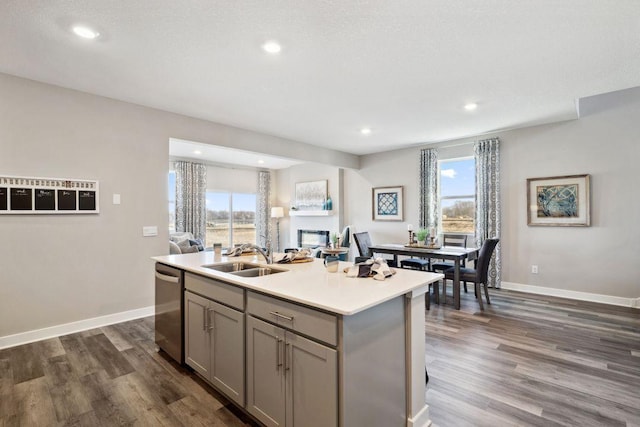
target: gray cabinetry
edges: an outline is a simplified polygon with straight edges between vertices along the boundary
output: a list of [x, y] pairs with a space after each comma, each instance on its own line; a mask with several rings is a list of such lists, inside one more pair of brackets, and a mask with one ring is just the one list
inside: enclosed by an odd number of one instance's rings
[[[244, 313], [240, 311], [186, 290], [185, 295], [185, 362], [204, 378], [241, 406], [244, 405], [244, 359]], [[184, 284], [189, 290], [189, 274]]]
[[[302, 336], [290, 330], [297, 323], [298, 315], [307, 316], [308, 308], [287, 303], [287, 307], [278, 304], [282, 301], [250, 292], [248, 298], [247, 335], [247, 410], [267, 426], [293, 426], [325, 427], [336, 426], [338, 422], [338, 392], [337, 351], [333, 348]], [[279, 314], [275, 317], [280, 321], [284, 320], [290, 326], [280, 326], [264, 321], [253, 316], [252, 308], [263, 307], [264, 302], [277, 305], [278, 310], [270, 310]], [[324, 338], [334, 335], [336, 325], [330, 321], [329, 330], [320, 330], [318, 334]], [[252, 304], [257, 295], [262, 304]], [[316, 312], [322, 316], [326, 313]]]
[[207, 317], [210, 300], [187, 291], [185, 293], [185, 362], [201, 375], [206, 378], [209, 378], [210, 364], [210, 338]]

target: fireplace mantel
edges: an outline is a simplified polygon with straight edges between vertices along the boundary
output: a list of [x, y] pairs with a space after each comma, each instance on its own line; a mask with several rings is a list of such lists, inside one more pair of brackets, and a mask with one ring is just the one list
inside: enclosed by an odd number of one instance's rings
[[289, 213], [290, 216], [328, 216], [333, 215], [333, 210], [290, 210]]

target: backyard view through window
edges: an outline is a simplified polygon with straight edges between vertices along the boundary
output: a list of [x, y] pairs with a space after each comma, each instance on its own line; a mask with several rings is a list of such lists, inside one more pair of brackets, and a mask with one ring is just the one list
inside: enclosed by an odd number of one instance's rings
[[474, 158], [462, 158], [464, 159], [446, 160], [439, 161], [440, 171], [440, 199], [442, 228], [444, 233], [474, 233], [475, 203], [475, 162]]
[[255, 225], [256, 211], [256, 194], [251, 194], [220, 192], [213, 192], [207, 191], [206, 196], [206, 245], [210, 246], [216, 243], [221, 243], [223, 247], [227, 247], [243, 243], [256, 243], [256, 229]]

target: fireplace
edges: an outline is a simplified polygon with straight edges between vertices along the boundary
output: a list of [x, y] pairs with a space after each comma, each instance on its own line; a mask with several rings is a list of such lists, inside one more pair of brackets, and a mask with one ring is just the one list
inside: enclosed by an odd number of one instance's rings
[[323, 230], [302, 230], [298, 229], [298, 247], [303, 248], [315, 248], [320, 246], [325, 247], [329, 244], [329, 231]]

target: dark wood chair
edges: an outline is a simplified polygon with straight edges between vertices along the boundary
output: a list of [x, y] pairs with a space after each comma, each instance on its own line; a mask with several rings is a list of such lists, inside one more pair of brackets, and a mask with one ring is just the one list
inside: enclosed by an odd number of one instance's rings
[[[362, 232], [358, 233], [353, 233], [353, 237], [357, 247], [360, 254], [359, 258], [361, 261], [363, 256], [369, 258], [373, 256], [373, 254], [369, 248], [372, 244], [371, 239], [368, 232]], [[397, 267], [393, 259], [387, 259], [383, 259], [386, 261], [389, 267]]]
[[[428, 267], [428, 261], [420, 258], [408, 258], [410, 259], [400, 260], [401, 267], [411, 269], [423, 271], [431, 271]], [[426, 303], [426, 309], [429, 310], [430, 308], [430, 297], [432, 287], [435, 302], [439, 305], [439, 282], [434, 282], [429, 284], [429, 291], [426, 295], [425, 301]], [[424, 263], [416, 262], [411, 261], [424, 261]]]
[[[460, 281], [473, 282], [475, 286], [475, 293], [480, 305], [480, 309], [484, 310], [480, 285], [484, 285], [484, 290], [486, 298], [487, 304], [490, 304], [488, 289], [488, 270], [491, 258], [499, 239], [486, 239], [483, 244], [480, 250], [475, 269], [471, 268], [460, 268]], [[445, 276], [445, 280], [454, 280], [454, 268], [452, 267], [444, 271]]]
[[[448, 234], [444, 234], [442, 246], [462, 247], [466, 248], [468, 235]], [[443, 272], [450, 268], [454, 267], [454, 263], [452, 262], [442, 260], [439, 262], [433, 263], [431, 266], [431, 271], [438, 272]], [[446, 296], [446, 282], [443, 282], [443, 292]], [[464, 288], [465, 294], [467, 291], [467, 284], [468, 283], [464, 282]], [[466, 267], [466, 263], [464, 260], [461, 265], [462, 267]]]
[[416, 269], [419, 270], [431, 271], [430, 259], [416, 258], [412, 257], [410, 258], [404, 259], [399, 262], [402, 268]]

